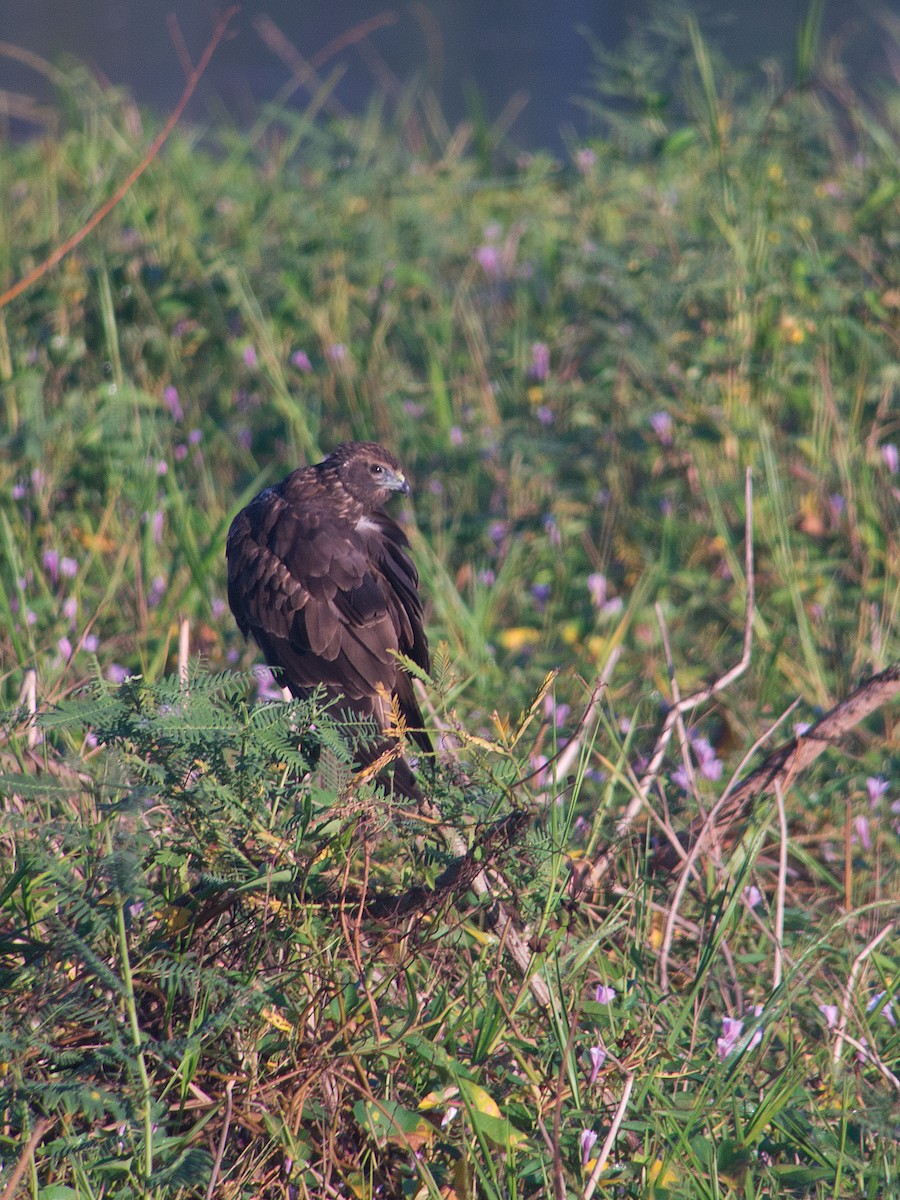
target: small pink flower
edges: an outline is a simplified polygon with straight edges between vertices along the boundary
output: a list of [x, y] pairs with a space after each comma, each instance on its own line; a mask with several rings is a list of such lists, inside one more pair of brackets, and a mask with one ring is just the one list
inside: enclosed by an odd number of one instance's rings
[[255, 348], [252, 344], [248, 344], [243, 348], [242, 356], [244, 364], [247, 368], [252, 369], [258, 365], [258, 357]]
[[163, 396], [164, 402], [168, 408], [173, 419], [177, 421], [183, 420], [184, 414], [177, 389], [173, 386], [168, 386], [164, 389]]
[[[897, 1020], [893, 1010], [893, 1001], [891, 1000], [881, 1008], [881, 1014], [890, 1026], [895, 1029], [897, 1028]], [[886, 991], [881, 991], [874, 996], [867, 1006], [866, 1012], [871, 1012], [877, 1008], [886, 995]]]
[[611, 986], [601, 984], [597, 984], [595, 991], [595, 1002], [600, 1004], [607, 1005], [614, 1002], [617, 994], [616, 989]]
[[890, 473], [896, 474], [900, 468], [900, 453], [896, 444], [888, 443], [881, 446], [881, 455], [884, 463]]
[[673, 442], [673, 435], [674, 423], [672, 417], [666, 411], [660, 411], [651, 415], [650, 420], [650, 424], [663, 446], [671, 446]]
[[872, 808], [876, 807], [878, 801], [889, 789], [889, 784], [884, 778], [880, 777], [867, 777], [866, 781], [866, 785], [870, 801], [870, 805]]
[[304, 373], [308, 373], [312, 372], [312, 363], [307, 353], [303, 350], [296, 350], [291, 356], [291, 362], [293, 366]]
[[63, 636], [57, 640], [57, 648], [63, 659], [67, 660], [72, 657], [72, 646], [68, 637]]
[[836, 1028], [839, 1015], [839, 1010], [837, 1005], [829, 1004], [820, 1004], [818, 1007], [819, 1011], [824, 1015], [828, 1030]]
[[60, 560], [59, 567], [59, 572], [61, 577], [66, 578], [74, 578], [78, 572], [78, 564], [76, 560], [70, 557], [65, 556]]
[[744, 1022], [735, 1018], [726, 1017], [722, 1018], [722, 1034], [717, 1040], [717, 1049], [720, 1059], [724, 1060], [734, 1049], [742, 1034]]
[[59, 576], [59, 563], [60, 557], [58, 551], [52, 549], [47, 551], [43, 554], [42, 563], [52, 583], [57, 583]]
[[346, 363], [348, 358], [348, 351], [346, 345], [338, 342], [327, 347], [325, 353], [327, 358], [333, 365], [340, 366]]
[[580, 1141], [582, 1156], [582, 1166], [586, 1167], [591, 1157], [591, 1151], [598, 1139], [598, 1134], [592, 1130], [583, 1130], [580, 1136]]
[[127, 679], [131, 677], [131, 673], [123, 666], [117, 663], [111, 663], [106, 670], [106, 676], [109, 681], [115, 684], [121, 684]]
[[591, 1071], [588, 1082], [588, 1086], [593, 1086], [607, 1056], [605, 1048], [600, 1044], [589, 1049], [589, 1053], [591, 1062]]
[[499, 249], [495, 245], [484, 244], [476, 250], [475, 257], [485, 274], [493, 278], [498, 277], [501, 273], [501, 257]]
[[575, 163], [577, 168], [582, 175], [588, 175], [596, 163], [596, 153], [591, 147], [584, 147], [577, 150], [575, 154]]
[[587, 576], [587, 584], [592, 602], [597, 608], [602, 608], [606, 602], [608, 585], [606, 576], [600, 572], [594, 572]]
[[861, 845], [865, 851], [869, 852], [872, 848], [872, 843], [869, 820], [868, 817], [860, 815], [854, 819], [854, 826]]
[[544, 382], [548, 378], [550, 370], [550, 354], [548, 346], [541, 342], [537, 342], [532, 345], [532, 358], [528, 373], [529, 378], [537, 382]]
[[760, 889], [754, 884], [744, 888], [743, 895], [746, 902], [751, 909], [755, 908], [761, 903], [763, 898]]
[[147, 597], [147, 603], [150, 608], [157, 608], [165, 595], [167, 585], [166, 580], [162, 575], [158, 575], [153, 578]]

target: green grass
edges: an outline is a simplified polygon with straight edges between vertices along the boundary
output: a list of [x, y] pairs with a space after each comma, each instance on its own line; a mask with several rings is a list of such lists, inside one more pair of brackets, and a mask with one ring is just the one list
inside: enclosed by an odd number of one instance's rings
[[[630, 1079], [634, 1082], [595, 1196], [887, 1198], [897, 1186], [898, 1031], [883, 1013], [897, 989], [899, 751], [891, 709], [875, 714], [785, 791], [789, 860], [783, 870], [774, 800], [764, 801], [745, 838], [703, 858], [675, 913], [675, 881], [648, 869], [649, 821], [614, 844], [615, 869], [598, 892], [572, 892], [570, 874], [605, 852], [673, 697], [661, 616], [681, 696], [716, 678], [740, 658], [744, 635], [744, 476], [752, 470], [756, 601], [750, 669], [690, 721], [694, 751], [673, 746], [648, 801], [678, 827], [712, 805], [755, 741], [799, 698], [777, 743], [900, 656], [898, 317], [900, 313], [900, 92], [865, 101], [819, 55], [815, 6], [798, 37], [798, 89], [733, 75], [693, 25], [643, 33], [589, 89], [596, 133], [562, 162], [495, 143], [482, 115], [471, 154], [415, 90], [354, 120], [313, 122], [308, 112], [266, 112], [253, 132], [182, 128], [110, 217], [57, 268], [0, 313], [0, 794], [0, 1187], [22, 1161], [21, 1194], [47, 1200], [106, 1197], [485, 1196], [586, 1195], [581, 1133], [607, 1134]], [[346, 794], [346, 755], [323, 713], [314, 720], [327, 752], [310, 774], [306, 709], [254, 704], [253, 649], [243, 645], [225, 604], [224, 537], [232, 515], [257, 489], [348, 437], [380, 438], [398, 454], [415, 486], [407, 520], [428, 609], [436, 719], [456, 731], [458, 763], [444, 762], [432, 787], [445, 816], [477, 845], [493, 821], [560, 791], [522, 838], [490, 855], [492, 892], [514, 916], [551, 998], [539, 1003], [473, 889], [405, 922], [362, 920], [359, 895], [435, 885], [450, 858], [435, 833], [365, 789]], [[0, 152], [0, 274], [11, 284], [86, 220], [135, 164], [134, 108], [71, 65], [60, 82], [58, 134]], [[534, 773], [574, 735], [598, 671], [610, 678], [567, 781]], [[174, 676], [178, 619], [189, 619], [194, 669], [186, 689]], [[26, 667], [37, 671], [38, 745], [17, 702]], [[732, 1048], [717, 1046], [726, 1016], [746, 1022]], [[665, 971], [659, 953], [670, 920], [675, 931]], [[687, 754], [697, 781], [678, 784]]]

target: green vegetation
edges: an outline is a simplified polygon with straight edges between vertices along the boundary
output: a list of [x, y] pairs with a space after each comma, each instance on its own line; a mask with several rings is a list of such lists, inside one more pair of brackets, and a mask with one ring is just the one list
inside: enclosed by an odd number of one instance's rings
[[[650, 807], [680, 828], [771, 748], [900, 656], [900, 89], [863, 102], [833, 63], [817, 61], [813, 21], [801, 36], [800, 89], [733, 77], [690, 24], [663, 37], [652, 28], [598, 74], [588, 101], [598, 132], [561, 164], [545, 153], [518, 157], [486, 129], [446, 131], [428, 98], [413, 92], [356, 120], [316, 122], [313, 111], [266, 111], [251, 132], [181, 128], [112, 215], [62, 264], [0, 312], [0, 995], [0, 1195], [19, 1164], [19, 1195], [37, 1198], [381, 1196], [888, 1197], [898, 1189], [898, 763], [894, 713], [885, 706], [785, 787], [786, 839], [767, 797], [745, 836], [704, 854], [684, 895], [646, 860], [656, 825], [643, 817], [613, 845], [615, 868], [594, 890], [570, 887], [571, 874], [605, 852], [674, 695], [665, 648], [682, 697], [738, 662], [744, 639], [744, 475], [752, 470], [756, 600], [750, 669], [690, 718], [649, 793]], [[361, 897], [433, 885], [451, 860], [441, 838], [365, 784], [348, 789], [347, 750], [316, 706], [257, 702], [253, 662], [224, 605], [224, 536], [233, 513], [260, 487], [348, 437], [379, 438], [398, 454], [415, 486], [410, 528], [436, 661], [429, 696], [457, 748], [432, 781], [436, 802], [471, 845], [512, 809], [538, 805], [538, 820], [512, 844], [488, 852], [490, 886], [526, 937], [551, 998], [543, 1005], [511, 959], [484, 898], [465, 890], [435, 908], [385, 920], [365, 916]], [[60, 133], [1, 151], [0, 278], [10, 285], [80, 226], [126, 176], [151, 136], [129, 103], [72, 67], [60, 83]], [[178, 618], [190, 620], [192, 671], [175, 673]], [[19, 701], [25, 667], [37, 670], [38, 725]], [[621, 1124], [598, 1182], [590, 1171], [620, 1107]], [[588, 730], [578, 721], [602, 672], [610, 675]], [[574, 736], [579, 753], [557, 780], [553, 756]], [[747, 764], [746, 755], [799, 697], [800, 704]]]

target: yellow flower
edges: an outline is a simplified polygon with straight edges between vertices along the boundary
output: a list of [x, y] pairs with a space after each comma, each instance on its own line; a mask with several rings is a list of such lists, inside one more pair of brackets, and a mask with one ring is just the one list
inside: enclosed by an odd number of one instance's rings
[[519, 651], [538, 642], [540, 638], [540, 631], [530, 627], [512, 627], [501, 632], [498, 640], [505, 649], [513, 651]]

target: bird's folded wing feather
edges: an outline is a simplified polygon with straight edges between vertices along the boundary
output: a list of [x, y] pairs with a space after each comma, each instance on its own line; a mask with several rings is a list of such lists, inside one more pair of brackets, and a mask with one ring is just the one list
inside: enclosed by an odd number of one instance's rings
[[[302, 687], [320, 683], [352, 700], [370, 698], [380, 685], [389, 693], [396, 689], [398, 672], [394, 651], [400, 651], [427, 667], [427, 651], [413, 565], [403, 552], [404, 535], [386, 515], [360, 530], [320, 508], [291, 505], [273, 489], [256, 498], [235, 520], [228, 541], [229, 598], [243, 632], [254, 635], [271, 665], [282, 667], [287, 681]], [[409, 717], [419, 716], [415, 706]]]

